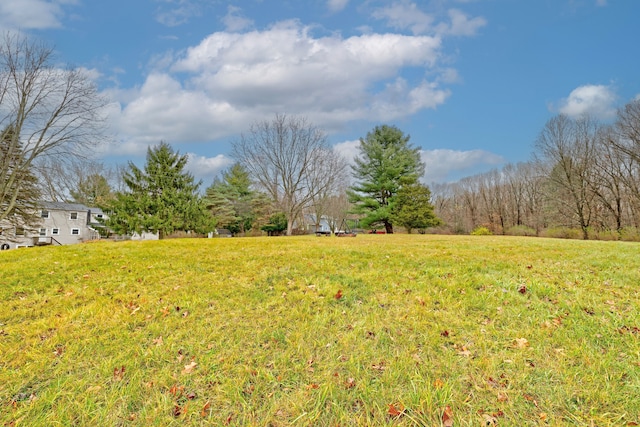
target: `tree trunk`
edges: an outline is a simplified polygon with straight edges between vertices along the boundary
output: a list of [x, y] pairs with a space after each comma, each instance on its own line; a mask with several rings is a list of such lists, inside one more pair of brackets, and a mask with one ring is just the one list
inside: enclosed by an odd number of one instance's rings
[[384, 224], [386, 233], [389, 234], [393, 234], [393, 225], [389, 222], [385, 222]]

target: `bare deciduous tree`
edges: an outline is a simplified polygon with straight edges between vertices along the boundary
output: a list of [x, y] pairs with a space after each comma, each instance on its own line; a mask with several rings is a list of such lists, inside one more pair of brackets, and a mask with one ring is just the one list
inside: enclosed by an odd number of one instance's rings
[[344, 175], [345, 163], [328, 145], [324, 132], [311, 124], [304, 117], [294, 117], [278, 114], [273, 120], [260, 122], [252, 125], [248, 133], [241, 135], [240, 139], [233, 144], [233, 155], [249, 172], [257, 183], [272, 197], [276, 204], [286, 215], [288, 222], [287, 236], [292, 234], [294, 222], [309, 205], [322, 194], [327, 194]]
[[0, 42], [0, 125], [1, 139], [6, 141], [6, 152], [0, 162], [0, 221], [17, 212], [17, 204], [23, 203], [19, 197], [26, 171], [32, 171], [36, 161], [47, 158], [65, 159], [70, 157], [86, 155], [89, 147], [101, 141], [105, 124], [103, 112], [106, 102], [100, 95], [85, 71], [74, 68], [59, 68], [54, 64], [53, 50], [43, 44], [33, 41], [22, 35], [14, 33], [5, 33]]
[[564, 115], [559, 115], [549, 120], [542, 131], [536, 143], [536, 154], [541, 162], [545, 164], [548, 168], [549, 189], [555, 193], [552, 198], [561, 213], [565, 215], [566, 221], [576, 221], [582, 232], [584, 239], [588, 239], [588, 229], [594, 214], [593, 203], [595, 196], [593, 192], [594, 167], [596, 156], [597, 125], [587, 117], [575, 121]]
[[640, 163], [640, 99], [628, 103], [622, 108], [618, 110], [617, 120], [612, 135], [609, 141], [616, 149], [633, 158], [636, 162]]

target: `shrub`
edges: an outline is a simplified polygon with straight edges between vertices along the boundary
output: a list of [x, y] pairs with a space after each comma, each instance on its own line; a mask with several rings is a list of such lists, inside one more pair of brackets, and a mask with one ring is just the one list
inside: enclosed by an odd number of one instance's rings
[[620, 239], [624, 241], [627, 241], [640, 242], [640, 231], [638, 228], [632, 227], [626, 227], [621, 230], [620, 235]]
[[556, 238], [569, 239], [582, 239], [582, 231], [578, 229], [574, 229], [566, 227], [557, 227], [551, 228], [546, 229], [541, 233], [542, 237]]
[[536, 236], [537, 234], [536, 230], [533, 228], [527, 226], [521, 225], [517, 225], [519, 226], [514, 226], [508, 229], [507, 229], [506, 233], [507, 235], [518, 236]]
[[620, 234], [615, 230], [608, 229], [604, 230], [589, 229], [588, 231], [589, 239], [596, 240], [611, 241], [615, 241], [620, 239]]
[[476, 227], [470, 234], [476, 236], [488, 235], [492, 235], [493, 234], [487, 227], [481, 226], [480, 227]]

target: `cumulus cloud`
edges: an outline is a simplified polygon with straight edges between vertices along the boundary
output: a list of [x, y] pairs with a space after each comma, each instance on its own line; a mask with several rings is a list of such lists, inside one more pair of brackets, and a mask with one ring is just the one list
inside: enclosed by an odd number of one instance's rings
[[230, 32], [238, 32], [244, 30], [253, 26], [254, 22], [250, 19], [241, 14], [241, 9], [237, 7], [229, 5], [227, 9], [227, 13], [222, 21], [225, 26], [226, 30]]
[[426, 165], [426, 172], [423, 181], [428, 184], [436, 182], [440, 183], [454, 181], [466, 176], [472, 175], [479, 172], [479, 170], [502, 164], [506, 161], [502, 156], [483, 150], [471, 150], [465, 151], [446, 149], [436, 149], [434, 150], [425, 150], [421, 151], [421, 157]]
[[584, 115], [588, 115], [602, 119], [611, 119], [615, 114], [615, 106], [616, 96], [613, 90], [610, 86], [600, 85], [584, 85], [573, 90], [568, 97], [560, 101], [558, 111], [562, 114], [572, 117], [579, 117]]
[[360, 141], [358, 140], [351, 140], [335, 144], [333, 147], [334, 152], [340, 154], [348, 163], [352, 164], [355, 157], [357, 157], [359, 153]]
[[[249, 118], [225, 101], [212, 99], [201, 91], [187, 89], [177, 80], [166, 74], [151, 74], [132, 99], [114, 120], [117, 127], [121, 132], [143, 146], [160, 140], [183, 141], [205, 141], [229, 135], [229, 128], [235, 130]], [[127, 93], [126, 97], [132, 97], [131, 93]]]
[[231, 166], [234, 162], [232, 159], [221, 154], [214, 157], [206, 157], [191, 153], [187, 153], [188, 159], [186, 169], [198, 180], [202, 180], [206, 187], [210, 181], [221, 172]]
[[77, 0], [54, 0], [50, 1], [42, 0], [2, 0], [0, 3], [0, 30], [20, 30], [61, 28], [63, 19], [65, 14], [65, 6], [77, 4]]
[[[484, 150], [471, 150], [465, 151], [446, 149], [436, 149], [432, 150], [420, 150], [422, 160], [426, 166], [425, 175], [420, 179], [427, 184], [449, 182], [455, 181], [465, 176], [469, 176], [477, 173], [490, 167], [495, 167], [505, 163], [505, 159], [501, 156]], [[348, 163], [353, 164], [355, 159], [359, 154], [360, 140], [350, 140], [333, 145], [334, 151], [340, 154], [346, 159]]]
[[409, 30], [415, 35], [432, 33], [441, 36], [447, 35], [452, 36], [472, 36], [476, 34], [478, 29], [486, 25], [486, 20], [482, 17], [477, 17], [471, 18], [460, 10], [456, 9], [450, 9], [447, 13], [450, 22], [445, 22], [435, 23], [436, 19], [434, 15], [423, 12], [416, 3], [411, 2], [408, 0], [402, 0], [394, 2], [388, 6], [378, 8], [374, 10], [372, 16], [376, 19], [386, 21], [389, 27], [399, 30]]
[[238, 134], [251, 123], [277, 113], [302, 115], [329, 132], [343, 127], [346, 122], [358, 120], [386, 121], [405, 117], [424, 109], [435, 108], [447, 99], [449, 92], [437, 77], [432, 81], [419, 77], [409, 80], [398, 77], [406, 67], [424, 70], [424, 76], [436, 69], [441, 53], [441, 40], [437, 37], [394, 34], [368, 34], [346, 38], [336, 35], [313, 37], [310, 29], [296, 21], [280, 22], [266, 30], [241, 33], [219, 32], [210, 35], [197, 45], [188, 49], [179, 58], [169, 55], [157, 64], [169, 64], [166, 69], [156, 69], [135, 92], [129, 91], [120, 98], [121, 109], [114, 121], [121, 132], [142, 144], [164, 139], [172, 141], [206, 141]]
[[337, 12], [343, 10], [347, 5], [349, 1], [350, 0], [328, 0], [327, 2], [327, 6], [329, 10], [333, 12]]
[[385, 20], [390, 27], [402, 30], [407, 29], [411, 30], [414, 34], [425, 34], [431, 29], [434, 21], [434, 17], [421, 11], [415, 3], [404, 0], [403, 1], [395, 2], [388, 6], [379, 8], [373, 11], [373, 17], [380, 20]]
[[452, 9], [448, 11], [451, 22], [450, 26], [444, 27], [443, 31], [444, 33], [456, 36], [472, 36], [476, 34], [479, 29], [487, 24], [487, 21], [482, 17], [469, 18], [468, 15], [457, 9]]

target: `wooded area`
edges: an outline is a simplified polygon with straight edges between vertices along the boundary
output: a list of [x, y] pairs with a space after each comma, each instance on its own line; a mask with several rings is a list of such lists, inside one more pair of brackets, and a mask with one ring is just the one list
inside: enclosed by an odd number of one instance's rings
[[433, 185], [432, 190], [436, 213], [446, 224], [443, 231], [454, 233], [468, 233], [480, 226], [486, 227], [495, 234], [530, 235], [575, 238], [621, 239], [639, 240], [640, 216], [640, 100], [635, 100], [619, 110], [616, 121], [610, 125], [603, 125], [587, 117], [575, 119], [562, 115], [549, 119], [534, 144], [534, 153], [531, 160], [465, 178], [455, 183]]

